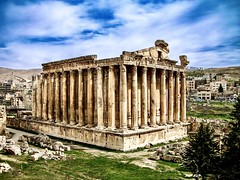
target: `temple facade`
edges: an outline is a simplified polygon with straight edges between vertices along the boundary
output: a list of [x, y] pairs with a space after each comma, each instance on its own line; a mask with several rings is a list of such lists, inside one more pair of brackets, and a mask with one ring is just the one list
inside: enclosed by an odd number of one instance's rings
[[188, 63], [186, 55], [180, 56], [180, 64], [168, 57], [169, 50], [166, 42], [162, 40], [157, 40], [154, 47], [144, 49], [132, 52], [128, 52], [124, 51], [120, 57], [98, 60], [96, 55], [85, 56], [46, 63], [42, 64], [43, 68], [42, 74], [33, 77], [33, 93], [32, 119], [21, 119], [12, 126], [43, 133], [58, 137], [63, 138], [112, 149], [126, 151], [142, 147], [149, 143], [155, 144], [183, 137], [187, 135], [188, 124], [186, 121], [186, 93], [185, 68]]

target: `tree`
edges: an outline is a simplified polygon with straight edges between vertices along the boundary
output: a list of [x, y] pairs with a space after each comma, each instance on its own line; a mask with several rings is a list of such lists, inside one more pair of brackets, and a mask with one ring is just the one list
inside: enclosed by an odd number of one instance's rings
[[239, 96], [235, 105], [234, 106], [235, 109], [232, 111], [231, 116], [233, 117], [233, 121], [230, 124], [230, 130], [223, 140], [223, 141], [225, 148], [224, 152], [223, 152], [221, 165], [219, 171], [219, 172], [221, 179], [239, 179], [240, 175], [240, 96]]
[[203, 180], [206, 179], [206, 178], [208, 174], [212, 174], [214, 171], [215, 166], [216, 168], [215, 161], [216, 163], [218, 144], [214, 140], [213, 131], [210, 127], [208, 123], [208, 125], [204, 125], [202, 122], [195, 135], [191, 136], [189, 142], [188, 147], [187, 145], [183, 154], [183, 166], [184, 166], [191, 171], [196, 178], [198, 178], [199, 173], [201, 175]]
[[223, 93], [224, 89], [223, 88], [221, 83], [218, 89], [218, 92], [221, 93]]

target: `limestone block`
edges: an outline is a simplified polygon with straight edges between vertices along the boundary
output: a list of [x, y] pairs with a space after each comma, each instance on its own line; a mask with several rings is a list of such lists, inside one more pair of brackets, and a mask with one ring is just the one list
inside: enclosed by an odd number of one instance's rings
[[8, 145], [3, 149], [7, 152], [6, 153], [13, 155], [21, 155], [21, 150], [19, 145], [11, 144], [12, 145]]
[[12, 169], [10, 165], [7, 163], [0, 163], [0, 173], [5, 172], [7, 172]]

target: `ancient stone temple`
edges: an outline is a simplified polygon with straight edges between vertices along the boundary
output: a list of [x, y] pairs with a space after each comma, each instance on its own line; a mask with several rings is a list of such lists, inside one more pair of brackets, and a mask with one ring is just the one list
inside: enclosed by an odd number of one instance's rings
[[154, 144], [183, 137], [187, 135], [188, 124], [186, 121], [186, 95], [185, 68], [188, 63], [186, 55], [180, 56], [180, 65], [175, 61], [169, 59], [168, 54], [169, 53], [168, 44], [162, 40], [157, 40], [154, 47], [144, 49], [132, 52], [124, 51], [120, 57], [98, 60], [96, 55], [85, 56], [51, 62], [43, 64], [43, 71], [41, 75], [33, 77], [33, 100], [32, 119], [19, 119], [18, 123], [11, 123], [12, 126], [44, 133], [54, 136], [64, 138], [98, 146], [125, 151], [142, 147], [149, 143]]

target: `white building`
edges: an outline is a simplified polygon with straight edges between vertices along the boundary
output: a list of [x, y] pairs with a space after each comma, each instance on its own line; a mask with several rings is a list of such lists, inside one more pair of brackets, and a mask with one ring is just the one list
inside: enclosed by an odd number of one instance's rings
[[218, 81], [210, 82], [210, 86], [211, 90], [217, 92], [221, 84], [222, 86], [224, 91], [228, 90], [227, 89], [227, 81], [223, 80], [222, 81]]

